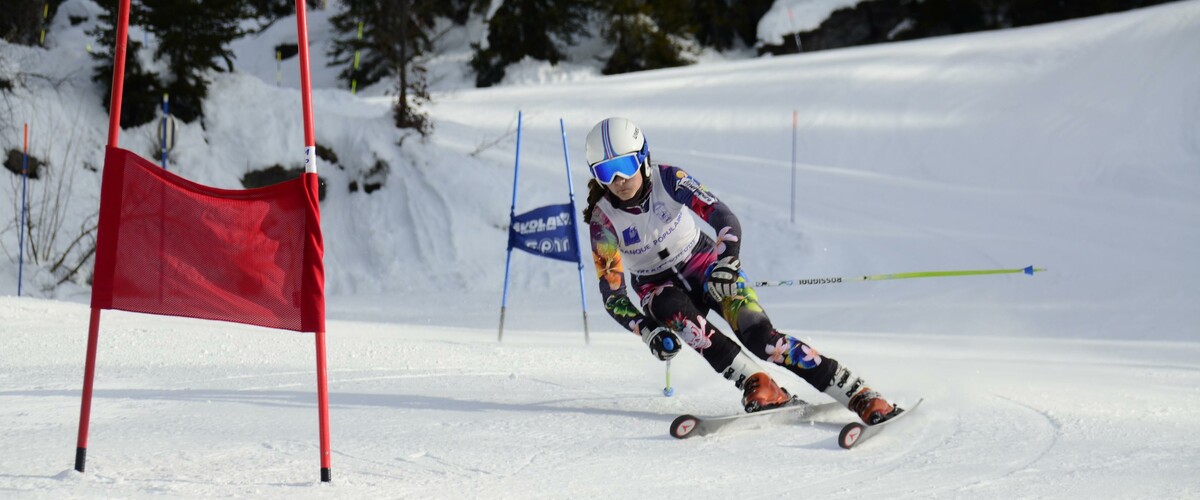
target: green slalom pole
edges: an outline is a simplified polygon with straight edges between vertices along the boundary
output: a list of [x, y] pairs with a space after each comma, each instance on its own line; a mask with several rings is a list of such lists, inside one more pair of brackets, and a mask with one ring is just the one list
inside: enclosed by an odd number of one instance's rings
[[1024, 274], [1032, 276], [1036, 272], [1046, 272], [1046, 268], [1036, 268], [1030, 266], [1023, 268], [1005, 269], [968, 270], [915, 272], [843, 277], [808, 278], [792, 280], [753, 282], [754, 287], [772, 287], [833, 284], [864, 281], [875, 281], [901, 279], [985, 275], [1008, 274]]

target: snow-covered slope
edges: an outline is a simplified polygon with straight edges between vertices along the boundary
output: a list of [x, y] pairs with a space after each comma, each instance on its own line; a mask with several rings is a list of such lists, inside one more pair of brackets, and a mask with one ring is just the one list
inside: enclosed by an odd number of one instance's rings
[[[311, 336], [224, 324], [111, 312], [104, 313], [87, 475], [71, 473], [87, 322], [86, 288], [40, 291], [46, 273], [27, 269], [27, 289], [44, 298], [0, 297], [0, 465], [0, 490], [31, 497], [286, 496], [489, 498], [810, 496], [1179, 498], [1200, 495], [1192, 470], [1200, 458], [1196, 413], [1200, 408], [1200, 263], [1200, 124], [1200, 0], [1033, 28], [607, 77], [581, 76], [482, 90], [440, 87], [430, 111], [437, 127], [431, 139], [406, 138], [399, 149], [383, 87], [352, 96], [335, 86], [316, 89], [317, 141], [336, 150], [340, 165], [321, 165], [331, 189], [322, 207], [327, 249], [334, 484], [319, 486]], [[743, 257], [752, 280], [1038, 265], [1046, 274], [912, 280], [758, 290], [776, 326], [863, 370], [878, 388], [902, 403], [926, 397], [920, 417], [849, 454], [834, 446], [834, 429], [851, 415], [833, 414], [810, 426], [779, 425], [700, 440], [676, 441], [666, 436], [667, 424], [679, 413], [716, 414], [737, 411], [738, 392], [688, 351], [674, 361], [675, 398], [662, 397], [663, 367], [604, 314], [587, 264], [592, 345], [582, 344], [576, 268], [517, 253], [503, 344], [496, 342], [518, 109], [524, 112], [519, 211], [566, 200], [559, 118], [564, 119], [577, 197], [584, 193], [583, 136], [595, 121], [625, 115], [643, 126], [655, 160], [685, 167], [734, 207], [746, 230]], [[299, 92], [250, 60], [286, 38], [286, 21], [238, 49], [245, 71], [216, 76], [205, 126], [183, 126], [172, 168], [195, 181], [231, 188], [248, 169], [300, 161]], [[106, 125], [77, 36], [59, 34], [48, 51], [0, 45], [17, 70], [49, 76], [13, 93], [12, 112], [33, 117], [34, 150], [62, 164], [99, 166]], [[393, 166], [384, 188], [369, 195], [344, 188], [378, 158]], [[98, 175], [80, 169], [71, 206], [84, 213], [94, 204]], [[792, 111], [799, 113], [796, 222], [790, 222]], [[146, 127], [124, 131], [121, 145], [149, 155], [154, 130]], [[15, 290], [16, 264], [0, 262], [0, 290]], [[20, 128], [5, 123], [0, 147], [19, 146]], [[825, 398], [784, 375], [784, 384], [805, 398]], [[329, 68], [317, 67], [315, 81], [333, 82]], [[11, 250], [17, 236], [0, 234]]]
[[[511, 124], [513, 108], [526, 110], [523, 191], [528, 208], [561, 199], [562, 166], [557, 118], [566, 120], [574, 166], [583, 164], [581, 138], [599, 117], [627, 115], [643, 126], [656, 160], [684, 166], [733, 205], [746, 226], [746, 271], [756, 280], [944, 269], [1044, 266], [1052, 271], [1035, 279], [898, 282], [860, 287], [770, 291], [766, 303], [793, 302], [772, 310], [797, 326], [838, 329], [1047, 336], [1173, 338], [1200, 325], [1192, 283], [1200, 276], [1192, 254], [1200, 236], [1200, 170], [1195, 169], [1200, 152], [1200, 68], [1192, 60], [1198, 37], [1195, 1], [1159, 8], [1049, 26], [798, 56], [709, 65], [552, 86], [503, 88], [445, 96], [434, 108], [444, 131], [433, 143], [463, 151], [459, 132], [497, 135]], [[798, 110], [799, 133], [796, 224], [790, 223], [791, 110]], [[508, 149], [489, 153], [498, 165], [507, 160]], [[571, 275], [564, 270], [557, 285], [568, 291]], [[576, 174], [577, 192], [587, 178]]]
[[[926, 398], [918, 414], [852, 451], [843, 451], [834, 443], [839, 426], [853, 418], [848, 411], [824, 415], [814, 424], [750, 424], [715, 436], [679, 441], [666, 435], [670, 420], [682, 413], [715, 415], [737, 412], [740, 393], [691, 352], [673, 360], [674, 398], [662, 397], [663, 368], [636, 339], [618, 334], [598, 335], [585, 347], [579, 332], [507, 330], [503, 344], [496, 344], [494, 329], [331, 321], [329, 350], [333, 483], [320, 485], [311, 335], [116, 312], [104, 314], [86, 474], [72, 472], [88, 310], [80, 304], [0, 297], [1, 362], [0, 381], [0, 491], [17, 498], [269, 497], [274, 498], [758, 498], [887, 496], [894, 498], [1192, 498], [1200, 494], [1200, 482], [1192, 471], [1199, 459], [1200, 347], [1194, 342], [1052, 340], [803, 331], [824, 352], [859, 367], [900, 403]], [[805, 398], [824, 398], [793, 378], [780, 376], [788, 387]], [[456, 313], [450, 305], [429, 312], [437, 324]]]

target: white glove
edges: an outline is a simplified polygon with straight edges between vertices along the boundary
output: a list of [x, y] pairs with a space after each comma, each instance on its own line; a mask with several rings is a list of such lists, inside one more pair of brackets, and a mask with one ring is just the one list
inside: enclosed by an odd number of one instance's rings
[[721, 302], [724, 298], [737, 295], [745, 285], [739, 281], [740, 260], [736, 257], [728, 256], [722, 258], [715, 263], [709, 271], [707, 286], [707, 292], [717, 302]]

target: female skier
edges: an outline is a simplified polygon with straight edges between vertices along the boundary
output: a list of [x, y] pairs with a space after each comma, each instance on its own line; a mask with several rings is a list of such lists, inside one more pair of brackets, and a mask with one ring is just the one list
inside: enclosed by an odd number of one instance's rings
[[[615, 320], [642, 338], [659, 360], [670, 360], [679, 350], [680, 338], [705, 358], [712, 368], [743, 390], [742, 404], [747, 413], [785, 405], [792, 398], [734, 341], [705, 320], [709, 310], [719, 310], [742, 344], [758, 357], [781, 366], [849, 408], [869, 425], [887, 418], [895, 408], [850, 369], [799, 340], [775, 330], [740, 270], [741, 227], [731, 210], [698, 181], [677, 167], [651, 163], [647, 143], [640, 129], [626, 118], [607, 118], [596, 125], [586, 138], [586, 156], [592, 176], [584, 219], [589, 225], [592, 249], [605, 309]], [[627, 295], [624, 272], [628, 270], [640, 300], [641, 312]], [[716, 240], [701, 232], [687, 208], [714, 228]]]

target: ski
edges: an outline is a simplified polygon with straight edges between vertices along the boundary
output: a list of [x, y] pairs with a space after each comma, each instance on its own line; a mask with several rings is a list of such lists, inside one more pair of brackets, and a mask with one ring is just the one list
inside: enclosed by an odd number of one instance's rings
[[798, 419], [828, 410], [845, 408], [839, 403], [835, 402], [819, 404], [811, 404], [799, 399], [793, 399], [792, 402], [780, 407], [749, 413], [715, 417], [699, 417], [687, 414], [678, 417], [671, 423], [670, 435], [678, 439], [683, 439], [695, 436], [705, 436], [716, 432], [729, 424], [748, 419], [769, 419], [774, 416], [786, 416]]
[[880, 432], [886, 425], [892, 423], [916, 409], [923, 402], [922, 398], [910, 407], [906, 409], [897, 406], [893, 412], [885, 420], [874, 425], [867, 425], [856, 422], [845, 425], [839, 435], [838, 442], [839, 446], [845, 449], [850, 449]]

